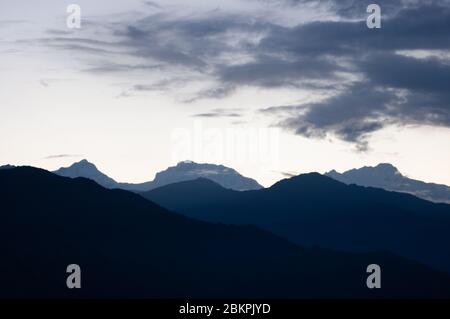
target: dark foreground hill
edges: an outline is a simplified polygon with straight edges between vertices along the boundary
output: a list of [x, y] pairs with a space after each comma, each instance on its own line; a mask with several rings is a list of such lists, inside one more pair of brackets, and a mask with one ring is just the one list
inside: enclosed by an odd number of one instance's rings
[[170, 185], [145, 193], [145, 197], [171, 210], [206, 221], [233, 224], [251, 224], [263, 228], [303, 246], [315, 246], [355, 252], [386, 250], [405, 257], [419, 261], [442, 270], [450, 272], [450, 205], [432, 203], [407, 194], [391, 192], [380, 189], [347, 185], [316, 173], [298, 176], [278, 182], [270, 188], [255, 191], [239, 192], [225, 189], [210, 181], [203, 179]]
[[[81, 178], [74, 179], [61, 177], [39, 169], [24, 167], [0, 171], [0, 250], [1, 254], [0, 273], [0, 298], [25, 297], [55, 297], [59, 298], [80, 297], [96, 298], [105, 297], [163, 298], [264, 297], [314, 298], [335, 297], [400, 297], [450, 297], [450, 280], [448, 276], [416, 263], [386, 253], [358, 254], [341, 253], [317, 249], [303, 249], [275, 236], [251, 227], [215, 225], [193, 220], [171, 213], [136, 194], [120, 190], [108, 190], [89, 180]], [[382, 289], [370, 290], [366, 287], [366, 266], [374, 262], [382, 267]], [[66, 286], [66, 267], [70, 264], [79, 264], [82, 270], [82, 289], [69, 290]]]

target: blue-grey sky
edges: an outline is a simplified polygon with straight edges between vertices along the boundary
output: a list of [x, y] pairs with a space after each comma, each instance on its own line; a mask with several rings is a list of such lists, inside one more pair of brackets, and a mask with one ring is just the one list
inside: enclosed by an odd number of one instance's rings
[[[392, 163], [408, 176], [424, 180], [450, 184], [450, 1], [385, 0], [373, 1], [340, 0], [314, 1], [310, 0], [150, 1], [51, 1], [0, 0], [0, 164], [26, 164], [52, 169], [85, 158], [93, 162], [107, 174], [119, 181], [138, 182], [151, 179], [155, 172], [184, 159], [225, 164], [268, 185], [288, 174], [315, 171], [342, 170], [385, 162]], [[366, 28], [367, 6], [371, 2], [381, 6], [382, 27], [377, 29]], [[68, 4], [77, 4], [81, 9], [81, 28], [67, 28]]]

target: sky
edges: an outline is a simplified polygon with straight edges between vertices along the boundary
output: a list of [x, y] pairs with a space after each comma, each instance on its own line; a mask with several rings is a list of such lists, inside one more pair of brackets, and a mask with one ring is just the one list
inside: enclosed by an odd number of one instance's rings
[[[30, 165], [52, 170], [86, 158], [115, 180], [123, 182], [143, 182], [153, 179], [155, 173], [184, 160], [221, 164], [231, 167], [267, 186], [287, 176], [314, 171], [323, 173], [333, 169], [339, 171], [391, 162], [407, 177], [450, 185], [450, 0], [372, 0], [244, 0], [215, 1], [149, 0], [106, 1], [72, 0], [0, 1], [0, 164]], [[369, 29], [366, 23], [368, 17], [367, 6], [375, 2], [381, 9], [381, 28]], [[73, 27], [73, 11], [66, 12], [71, 3], [80, 7], [80, 28]]]

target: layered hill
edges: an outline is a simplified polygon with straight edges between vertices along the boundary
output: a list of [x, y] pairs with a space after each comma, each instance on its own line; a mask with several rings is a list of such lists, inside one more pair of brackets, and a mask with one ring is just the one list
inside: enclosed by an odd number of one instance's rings
[[269, 188], [255, 191], [238, 192], [225, 189], [209, 180], [203, 179], [169, 185], [142, 194], [147, 198], [169, 209], [201, 220], [231, 224], [247, 224], [261, 227], [300, 245], [313, 246], [356, 252], [384, 250], [425, 263], [431, 266], [450, 272], [450, 205], [432, 203], [407, 194], [386, 191], [382, 189], [364, 187], [344, 184], [333, 179], [316, 173], [311, 173], [283, 180]]
[[[172, 213], [134, 193], [121, 190], [108, 190], [90, 180], [82, 178], [64, 178], [43, 170], [28, 167], [0, 170], [0, 244], [2, 260], [0, 264], [0, 298], [201, 298], [350, 298], [381, 297], [385, 298], [450, 297], [450, 278], [421, 264], [386, 253], [354, 254], [317, 249], [305, 249], [252, 226], [234, 226], [216, 225], [194, 220]], [[366, 287], [366, 266], [374, 262], [382, 267], [382, 289], [370, 290]], [[82, 271], [82, 288], [71, 290], [66, 287], [66, 267], [70, 264], [79, 264]]]

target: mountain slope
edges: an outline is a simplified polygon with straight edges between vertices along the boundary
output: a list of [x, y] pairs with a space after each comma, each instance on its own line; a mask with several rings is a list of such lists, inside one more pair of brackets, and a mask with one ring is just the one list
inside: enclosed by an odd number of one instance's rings
[[334, 170], [324, 174], [346, 184], [354, 184], [362, 186], [382, 188], [388, 190], [409, 193], [418, 197], [435, 202], [450, 203], [450, 187], [443, 185], [431, 183], [427, 183], [405, 177], [395, 167], [390, 164], [380, 164], [375, 167], [363, 167], [359, 169], [353, 169], [340, 174]]
[[357, 252], [364, 252], [378, 250], [387, 250], [406, 257], [417, 260], [450, 273], [450, 205], [440, 204], [425, 201], [408, 194], [389, 192], [381, 189], [360, 187], [355, 185], [349, 186], [319, 174], [313, 173], [282, 180], [269, 188], [255, 191], [238, 192], [224, 189], [210, 181], [202, 179], [169, 185], [144, 193], [143, 196], [169, 209], [201, 220], [234, 224], [249, 224], [258, 226], [301, 245], [314, 246]]
[[[376, 297], [415, 298], [450, 297], [450, 277], [427, 267], [386, 253], [352, 254], [315, 249], [303, 249], [275, 236], [252, 227], [215, 225], [193, 220], [171, 213], [136, 194], [120, 190], [108, 190], [87, 179], [81, 178], [72, 179], [61, 177], [39, 169], [23, 167], [0, 171], [0, 250], [2, 261], [0, 265], [0, 297], [59, 298], [210, 298], [216, 297], [243, 298], [271, 297], [276, 298]], [[370, 290], [366, 288], [366, 266], [372, 262], [382, 266], [382, 289]], [[65, 286], [67, 264], [79, 264], [82, 270], [82, 289], [70, 290]]]
[[86, 160], [82, 160], [81, 162], [75, 163], [69, 167], [60, 169], [54, 172], [57, 175], [74, 178], [77, 177], [84, 177], [95, 181], [102, 186], [112, 189], [116, 188], [133, 191], [143, 192], [172, 183], [196, 179], [197, 178], [207, 178], [216, 182], [226, 188], [237, 190], [249, 190], [263, 188], [255, 180], [243, 176], [233, 169], [221, 165], [207, 164], [200, 164], [189, 161], [181, 162], [176, 165], [165, 170], [157, 173], [154, 180], [139, 184], [119, 183], [105, 175], [105, 174], [98, 170], [96, 166]]
[[60, 176], [74, 178], [81, 177], [90, 179], [94, 181], [100, 185], [106, 188], [117, 188], [118, 183], [113, 179], [109, 177], [97, 169], [97, 167], [93, 164], [84, 159], [82, 161], [75, 163], [70, 166], [65, 168], [61, 168], [53, 172], [54, 173]]
[[17, 167], [12, 165], [7, 164], [5, 165], [0, 166], [0, 170], [7, 169], [11, 169]]
[[249, 190], [260, 189], [263, 187], [254, 180], [243, 176], [233, 169], [222, 165], [206, 164], [200, 164], [188, 161], [178, 163], [175, 167], [169, 167], [167, 170], [157, 173], [152, 186], [154, 188], [159, 187], [173, 183], [201, 178], [206, 178], [211, 180], [226, 188], [242, 191], [243, 190]]

